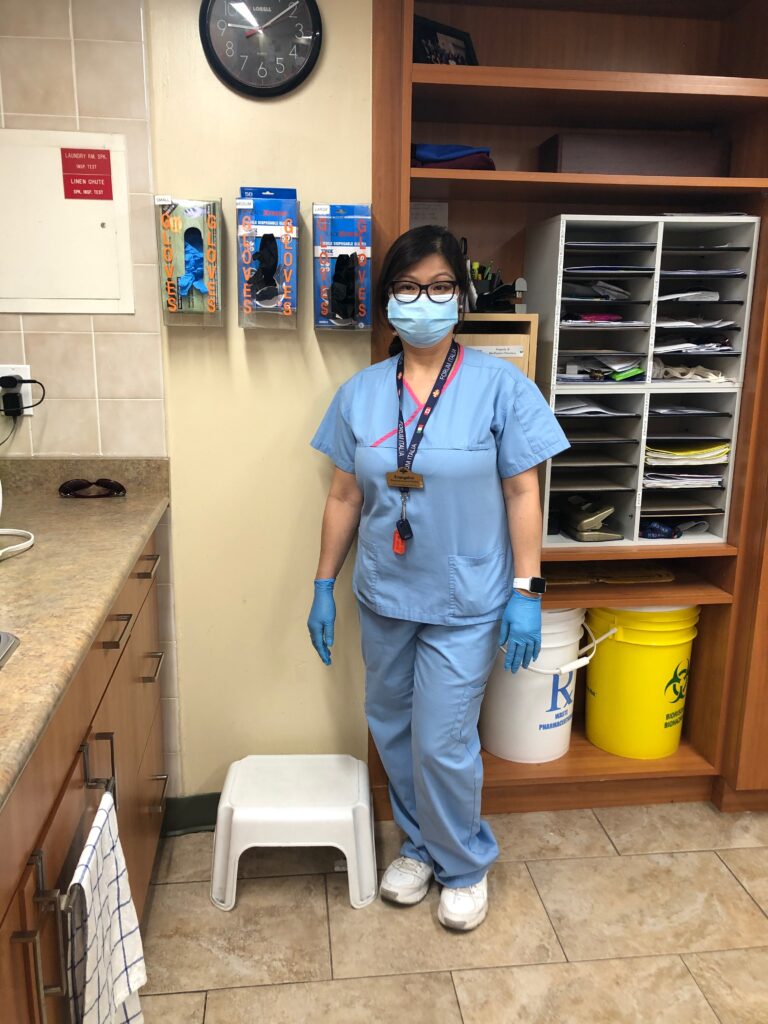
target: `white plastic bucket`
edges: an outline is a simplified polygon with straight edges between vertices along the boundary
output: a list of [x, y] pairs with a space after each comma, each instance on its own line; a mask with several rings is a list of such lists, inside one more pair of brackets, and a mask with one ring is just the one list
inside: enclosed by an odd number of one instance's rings
[[595, 647], [594, 638], [589, 646], [593, 649], [587, 657], [580, 657], [579, 645], [585, 616], [585, 609], [563, 609], [542, 612], [542, 643], [540, 656], [528, 669], [521, 668], [514, 674], [504, 669], [505, 652], [500, 651], [486, 688], [479, 723], [479, 734], [483, 748], [503, 759], [523, 763], [543, 763], [557, 759], [567, 752], [570, 740], [576, 670], [589, 662]]

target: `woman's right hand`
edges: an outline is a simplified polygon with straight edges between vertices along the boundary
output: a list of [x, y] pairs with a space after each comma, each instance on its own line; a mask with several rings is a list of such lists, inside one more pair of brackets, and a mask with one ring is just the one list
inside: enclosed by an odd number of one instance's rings
[[336, 614], [336, 608], [333, 593], [335, 578], [330, 579], [315, 579], [314, 584], [315, 594], [307, 623], [312, 643], [324, 664], [331, 665], [330, 649], [333, 645], [334, 639], [334, 626]]

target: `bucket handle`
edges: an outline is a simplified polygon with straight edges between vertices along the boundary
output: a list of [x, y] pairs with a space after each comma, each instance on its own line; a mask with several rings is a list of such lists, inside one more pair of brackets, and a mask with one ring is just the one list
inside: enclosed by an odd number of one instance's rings
[[[537, 668], [530, 664], [527, 670], [544, 676], [565, 675], [589, 664], [600, 643], [617, 632], [617, 627], [614, 627], [596, 639], [589, 625], [585, 621], [582, 626], [590, 638], [590, 642], [583, 648], [579, 650], [577, 659], [555, 669], [543, 669]], [[505, 643], [500, 649], [506, 652], [508, 647]]]

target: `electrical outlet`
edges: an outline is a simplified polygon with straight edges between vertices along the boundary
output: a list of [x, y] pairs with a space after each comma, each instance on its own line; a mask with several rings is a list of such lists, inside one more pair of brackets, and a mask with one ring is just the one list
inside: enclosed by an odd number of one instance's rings
[[[10, 375], [14, 374], [20, 376], [25, 380], [31, 377], [29, 366], [14, 364], [0, 364], [0, 376]], [[21, 388], [22, 405], [26, 407], [33, 405], [32, 385], [28, 384], [23, 384]], [[22, 415], [27, 416], [33, 415], [33, 409], [29, 408], [25, 408]], [[0, 414], [2, 414], [2, 408], [0, 405]]]

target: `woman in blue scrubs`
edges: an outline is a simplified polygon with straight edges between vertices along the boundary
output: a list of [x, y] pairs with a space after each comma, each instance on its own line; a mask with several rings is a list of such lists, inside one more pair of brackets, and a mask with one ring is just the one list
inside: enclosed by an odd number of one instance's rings
[[542, 530], [537, 465], [569, 446], [539, 389], [510, 363], [458, 344], [453, 338], [468, 285], [466, 261], [454, 236], [440, 227], [419, 227], [397, 238], [384, 260], [379, 284], [381, 308], [396, 334], [388, 359], [363, 369], [339, 388], [311, 444], [331, 458], [335, 466], [324, 514], [314, 600], [308, 622], [312, 642], [324, 663], [329, 665], [335, 618], [333, 585], [357, 533], [353, 589], [358, 600], [363, 655], [366, 668], [365, 707], [369, 727], [387, 775], [394, 818], [406, 835], [399, 857], [384, 872], [379, 895], [399, 904], [415, 904], [425, 897], [433, 875], [442, 887], [438, 918], [444, 926], [468, 931], [481, 923], [487, 912], [487, 871], [500, 852], [488, 822], [480, 819], [483, 771], [477, 725], [484, 690], [500, 645], [507, 645], [505, 667], [513, 672], [537, 657], [541, 641], [540, 556]]

